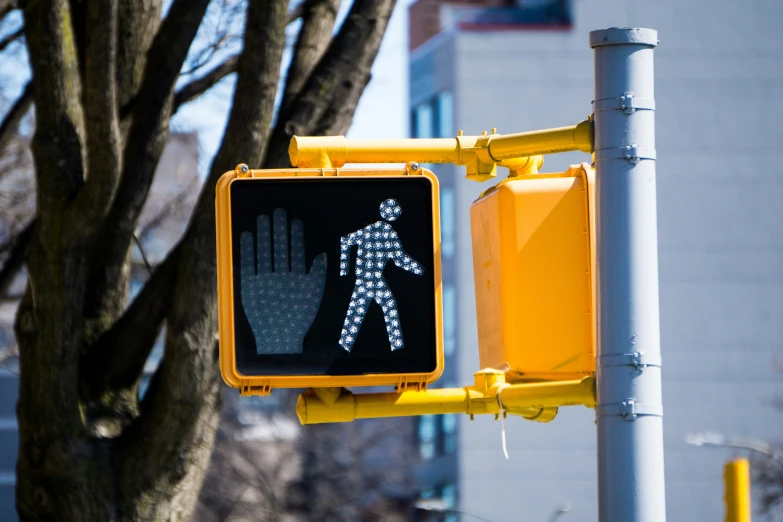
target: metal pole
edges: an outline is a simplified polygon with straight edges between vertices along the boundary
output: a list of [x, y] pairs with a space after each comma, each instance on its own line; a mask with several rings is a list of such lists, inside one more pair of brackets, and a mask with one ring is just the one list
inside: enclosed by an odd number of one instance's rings
[[611, 28], [590, 33], [590, 45], [595, 51], [594, 136], [595, 140], [598, 294], [597, 398], [598, 489], [600, 522], [663, 522], [665, 518], [658, 282], [653, 71], [653, 49], [658, 43], [656, 31], [647, 29]]

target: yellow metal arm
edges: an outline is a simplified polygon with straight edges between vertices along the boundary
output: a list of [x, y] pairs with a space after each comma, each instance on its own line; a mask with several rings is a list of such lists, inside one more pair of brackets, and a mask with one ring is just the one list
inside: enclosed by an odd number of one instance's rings
[[303, 425], [338, 422], [350, 422], [356, 419], [457, 413], [474, 414], [501, 414], [501, 408], [508, 413], [541, 422], [547, 422], [555, 418], [558, 406], [577, 405], [595, 407], [595, 385], [593, 376], [577, 380], [516, 384], [506, 384], [503, 371], [484, 370], [474, 374], [476, 384], [464, 388], [361, 394], [355, 394], [343, 388], [323, 388], [311, 389], [299, 396], [296, 409], [298, 418]]
[[542, 162], [540, 155], [579, 150], [592, 153], [592, 122], [588, 120], [573, 126], [506, 135], [495, 134], [476, 136], [458, 136], [454, 138], [426, 139], [401, 139], [381, 140], [347, 139], [343, 136], [311, 137], [293, 136], [289, 148], [289, 156], [293, 166], [304, 168], [338, 168], [351, 163], [405, 163], [411, 161], [422, 163], [448, 163], [466, 166], [467, 176], [480, 182], [493, 176], [497, 165], [509, 167], [513, 171], [527, 170], [535, 173]]
[[587, 120], [573, 126], [512, 134], [501, 136], [493, 136], [489, 144], [490, 155], [497, 161], [525, 156], [539, 155], [573, 151], [577, 150], [589, 153], [593, 152], [592, 127], [592, 122]]

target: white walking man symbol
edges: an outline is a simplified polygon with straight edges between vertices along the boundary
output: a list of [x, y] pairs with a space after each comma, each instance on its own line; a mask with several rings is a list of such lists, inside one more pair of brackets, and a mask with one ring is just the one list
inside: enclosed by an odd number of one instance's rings
[[[418, 275], [423, 274], [423, 267], [404, 252], [397, 234], [389, 223], [381, 220], [341, 238], [340, 275], [347, 276], [350, 263], [350, 250], [353, 245], [357, 245], [356, 266], [355, 270], [356, 282], [342, 330], [339, 343], [345, 350], [350, 352], [369, 306], [373, 300], [381, 306], [384, 316], [388, 337], [392, 350], [402, 349], [404, 345], [396, 302], [382, 274], [386, 264], [390, 260], [398, 267]], [[387, 221], [395, 221], [401, 214], [401, 208], [395, 199], [388, 199], [380, 204], [380, 216]]]

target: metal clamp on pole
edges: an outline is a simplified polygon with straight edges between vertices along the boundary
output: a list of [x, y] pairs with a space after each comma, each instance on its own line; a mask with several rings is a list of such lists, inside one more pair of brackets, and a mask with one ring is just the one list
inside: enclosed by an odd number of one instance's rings
[[638, 145], [634, 143], [620, 147], [595, 150], [594, 154], [596, 162], [612, 159], [625, 159], [634, 164], [642, 160], [656, 160], [656, 150], [651, 148], [638, 147]]
[[621, 96], [613, 98], [607, 98], [593, 101], [594, 112], [609, 110], [621, 110], [626, 114], [631, 114], [638, 110], [655, 110], [655, 100], [647, 98], [636, 98], [633, 92], [626, 92]]
[[649, 355], [643, 352], [637, 352], [622, 354], [606, 355], [598, 356], [597, 359], [598, 366], [602, 367], [615, 366], [632, 366], [638, 371], [642, 371], [648, 367], [661, 367], [662, 360], [660, 354], [653, 354]]
[[629, 421], [634, 421], [640, 416], [648, 416], [663, 417], [663, 409], [661, 405], [642, 404], [632, 398], [631, 398], [616, 404], [607, 404], [599, 405], [596, 410], [596, 418], [611, 416], [620, 416]]

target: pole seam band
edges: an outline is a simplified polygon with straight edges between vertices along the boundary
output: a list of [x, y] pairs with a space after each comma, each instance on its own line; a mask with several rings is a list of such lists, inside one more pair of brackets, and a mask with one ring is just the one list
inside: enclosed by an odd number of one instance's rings
[[652, 148], [639, 147], [637, 144], [633, 143], [620, 147], [599, 149], [594, 152], [595, 161], [602, 161], [612, 159], [625, 159], [634, 164], [642, 160], [656, 160], [656, 150]]
[[660, 354], [648, 354], [638, 351], [631, 353], [621, 354], [603, 355], [596, 358], [600, 367], [619, 366], [631, 366], [635, 367], [637, 371], [641, 371], [648, 367], [662, 367], [662, 360]]
[[611, 416], [622, 416], [628, 421], [633, 421], [642, 416], [648, 416], [663, 417], [663, 411], [662, 405], [638, 403], [634, 398], [629, 398], [619, 403], [600, 405], [596, 408], [596, 418]]
[[593, 101], [594, 112], [609, 110], [621, 110], [626, 114], [631, 114], [638, 110], [655, 110], [655, 100], [647, 98], [636, 98], [633, 92], [625, 92], [622, 96], [611, 98], [606, 98]]

